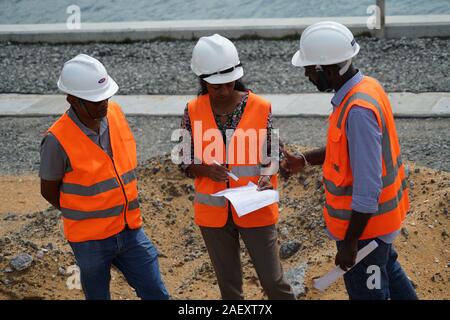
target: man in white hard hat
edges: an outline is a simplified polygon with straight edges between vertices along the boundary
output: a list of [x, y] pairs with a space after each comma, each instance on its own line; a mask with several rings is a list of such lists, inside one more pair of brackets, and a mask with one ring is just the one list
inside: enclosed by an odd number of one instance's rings
[[157, 251], [142, 229], [142, 220], [139, 207], [136, 174], [135, 170], [137, 165], [135, 141], [126, 119], [119, 105], [109, 100], [118, 90], [118, 86], [99, 61], [85, 54], [80, 54], [65, 63], [58, 81], [58, 88], [66, 94], [70, 107], [49, 129], [41, 144], [41, 161], [39, 174], [41, 179], [41, 194], [50, 203], [61, 211], [64, 224], [64, 233], [73, 251], [80, 270], [81, 283], [86, 299], [110, 299], [110, 269], [113, 264], [120, 270], [141, 299], [168, 299], [169, 297], [160, 275]]
[[[299, 49], [292, 58], [292, 65], [304, 67], [306, 77], [322, 92], [334, 91], [334, 95], [331, 101], [333, 111], [329, 119], [327, 147], [309, 152], [296, 157], [286, 153], [286, 161], [281, 164], [289, 173], [296, 173], [306, 165], [322, 165], [326, 199], [324, 210], [324, 217], [329, 235], [336, 241], [338, 251], [334, 262], [344, 270], [354, 267], [344, 275], [345, 284], [350, 299], [417, 299], [414, 288], [397, 260], [397, 254], [392, 244], [400, 229], [409, 208], [406, 178], [401, 156], [392, 110], [387, 96], [380, 84], [374, 79], [364, 75], [352, 65], [352, 60], [358, 53], [360, 48], [349, 29], [343, 25], [335, 22], [326, 21], [310, 25], [301, 35]], [[377, 241], [378, 247], [358, 264], [354, 266], [357, 251], [373, 240]]]

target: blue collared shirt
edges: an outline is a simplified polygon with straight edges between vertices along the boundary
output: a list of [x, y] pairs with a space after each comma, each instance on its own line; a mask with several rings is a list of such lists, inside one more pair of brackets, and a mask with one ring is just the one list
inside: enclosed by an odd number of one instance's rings
[[[353, 106], [349, 112], [346, 123], [346, 133], [347, 137], [350, 162], [353, 178], [353, 190], [351, 207], [355, 211], [363, 213], [374, 213], [378, 211], [378, 204], [379, 198], [382, 188], [382, 135], [375, 114], [369, 109], [358, 106]], [[341, 103], [350, 90], [362, 80], [364, 75], [359, 71], [350, 79], [336, 92], [331, 101], [334, 109], [338, 108]], [[392, 243], [399, 231], [393, 233], [379, 237], [382, 240], [387, 243]]]

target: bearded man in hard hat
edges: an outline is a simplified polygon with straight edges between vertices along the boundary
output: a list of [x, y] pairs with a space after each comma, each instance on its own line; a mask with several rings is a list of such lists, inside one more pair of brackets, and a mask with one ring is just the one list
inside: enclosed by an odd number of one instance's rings
[[[278, 219], [278, 203], [270, 204], [240, 217], [230, 202], [224, 197], [218, 197], [211, 195], [224, 189], [245, 186], [251, 181], [261, 190], [277, 187], [277, 178], [278, 162], [274, 161], [275, 171], [271, 165], [271, 161], [266, 161], [260, 156], [263, 152], [263, 144], [267, 143], [269, 153], [272, 125], [270, 103], [247, 89], [241, 81], [244, 71], [234, 44], [226, 38], [215, 34], [207, 37], [201, 37], [193, 49], [191, 68], [200, 81], [201, 88], [198, 96], [187, 104], [182, 122], [182, 128], [188, 131], [188, 140], [191, 152], [182, 166], [186, 173], [195, 178], [195, 194], [194, 205], [195, 223], [199, 226], [217, 277], [222, 299], [238, 300], [244, 298], [242, 286], [243, 280], [240, 252], [239, 237], [243, 238], [262, 286], [269, 299], [295, 299], [292, 289], [285, 279], [279, 257], [276, 223]], [[230, 173], [235, 176], [228, 179]], [[244, 138], [245, 133], [251, 134]]]
[[[299, 49], [292, 58], [292, 65], [304, 67], [306, 77], [322, 92], [335, 92], [331, 102], [333, 110], [329, 118], [328, 138], [326, 148], [316, 150], [297, 156], [288, 155], [281, 166], [291, 173], [299, 172], [305, 165], [322, 165], [326, 200], [324, 208], [324, 217], [329, 235], [337, 241], [337, 253], [335, 263], [344, 270], [351, 268], [344, 276], [345, 283], [350, 299], [417, 299], [414, 288], [397, 260], [397, 254], [392, 244], [395, 238], [399, 233], [409, 207], [406, 176], [400, 153], [400, 147], [396, 131], [392, 109], [387, 95], [376, 79], [364, 75], [352, 65], [352, 60], [358, 53], [360, 48], [349, 29], [341, 24], [327, 21], [314, 24], [305, 29], [301, 36]], [[375, 239], [379, 247], [354, 267], [357, 251]]]
[[73, 250], [77, 264], [80, 269], [81, 283], [86, 299], [110, 299], [110, 270], [112, 265], [116, 266], [124, 275], [130, 285], [135, 289], [138, 296], [143, 299], [168, 299], [169, 297], [160, 275], [157, 251], [142, 229], [142, 220], [139, 207], [136, 173], [137, 158], [135, 141], [124, 114], [118, 104], [108, 100], [118, 91], [118, 84], [108, 75], [104, 66], [97, 60], [85, 54], [81, 54], [65, 63], [58, 81], [58, 88], [66, 94], [70, 107], [49, 129], [41, 144], [41, 157], [40, 172], [42, 196], [55, 207], [61, 210], [65, 235]]

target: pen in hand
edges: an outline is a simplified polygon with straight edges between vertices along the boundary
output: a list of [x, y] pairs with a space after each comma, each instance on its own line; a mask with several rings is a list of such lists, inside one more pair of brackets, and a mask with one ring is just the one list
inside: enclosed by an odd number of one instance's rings
[[[231, 172], [227, 171], [227, 175], [231, 177], [233, 180], [238, 181], [239, 179], [238, 177]], [[217, 165], [222, 166], [218, 161], [214, 160], [213, 159], [213, 163]]]

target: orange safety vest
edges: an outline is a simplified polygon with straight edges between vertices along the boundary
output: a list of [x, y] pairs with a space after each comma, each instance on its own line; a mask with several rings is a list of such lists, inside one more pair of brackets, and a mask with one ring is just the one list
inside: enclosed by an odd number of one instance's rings
[[352, 187], [353, 179], [348, 150], [348, 144], [345, 127], [348, 114], [352, 107], [356, 105], [372, 110], [376, 116], [382, 135], [382, 189], [379, 199], [378, 211], [372, 215], [362, 235], [360, 240], [373, 238], [391, 233], [399, 229], [409, 209], [409, 202], [407, 190], [407, 183], [404, 168], [402, 163], [399, 144], [392, 111], [388, 97], [381, 86], [374, 78], [364, 77], [362, 81], [351, 89], [341, 103], [330, 116], [325, 160], [323, 166], [323, 174], [325, 189], [326, 201], [324, 209], [324, 218], [331, 235], [344, 240], [352, 212], [351, 206], [352, 198]]
[[[207, 177], [196, 177], [194, 182], [195, 188], [194, 210], [196, 224], [207, 227], [222, 227], [226, 224], [228, 217], [228, 206], [231, 205], [233, 220], [237, 226], [248, 228], [265, 226], [275, 224], [278, 218], [278, 204], [275, 203], [252, 212], [241, 217], [237, 215], [235, 210], [226, 198], [212, 196], [210, 195], [225, 189], [244, 186], [251, 182], [257, 185], [260, 174], [263, 145], [266, 140], [267, 132], [267, 121], [271, 106], [269, 102], [249, 91], [248, 100], [240, 121], [231, 139], [227, 151], [221, 134], [216, 124], [210, 103], [209, 94], [201, 95], [188, 103], [188, 110], [193, 134], [194, 146], [194, 154], [197, 159], [201, 159], [202, 163], [211, 164], [213, 159], [226, 165], [240, 179], [236, 181], [230, 178], [228, 184], [224, 182], [216, 182]], [[244, 143], [236, 136], [244, 132], [249, 133]], [[272, 175], [271, 180], [273, 187], [277, 188], [277, 175]], [[220, 152], [212, 152], [208, 155], [214, 144]], [[257, 140], [250, 140], [250, 131], [257, 132], [253, 137]], [[200, 123], [202, 128], [197, 128], [195, 122]], [[210, 139], [212, 134], [218, 139]]]
[[73, 170], [64, 174], [60, 188], [60, 204], [64, 225], [64, 232], [67, 239], [72, 242], [78, 242], [104, 239], [114, 235], [123, 230], [126, 224], [133, 230], [143, 225], [139, 207], [136, 174], [136, 144], [125, 117], [118, 104], [109, 101], [107, 116], [113, 157], [112, 158], [97, 145], [88, 138], [66, 113], [57, 120], [48, 130], [54, 135], [66, 152]]

